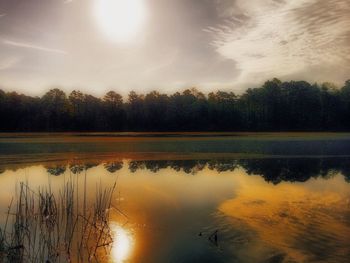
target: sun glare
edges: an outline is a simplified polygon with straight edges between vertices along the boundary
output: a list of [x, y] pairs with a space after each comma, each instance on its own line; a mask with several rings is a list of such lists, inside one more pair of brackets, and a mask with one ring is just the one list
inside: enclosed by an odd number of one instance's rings
[[112, 261], [115, 263], [122, 263], [128, 260], [128, 259], [133, 248], [133, 243], [134, 241], [132, 236], [130, 232], [126, 229], [118, 225], [112, 223], [111, 227], [113, 234], [115, 240], [112, 247]]
[[146, 15], [145, 0], [95, 0], [95, 15], [99, 26], [105, 35], [115, 42], [125, 42], [133, 38], [139, 33], [142, 26], [145, 21]]

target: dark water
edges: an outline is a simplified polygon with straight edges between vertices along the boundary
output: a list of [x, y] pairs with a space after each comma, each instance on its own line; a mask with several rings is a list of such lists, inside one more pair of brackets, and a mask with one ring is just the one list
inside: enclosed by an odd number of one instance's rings
[[[47, 185], [57, 190], [71, 177], [80, 184], [87, 182], [87, 195], [93, 199], [97, 183], [111, 185], [117, 181], [117, 188], [113, 197], [113, 206], [117, 208], [110, 216], [110, 226], [115, 238], [105, 262], [308, 262], [350, 262], [350, 136], [344, 134], [310, 135], [286, 134], [280, 137], [274, 134], [256, 135], [246, 135], [217, 137], [213, 136], [157, 137], [127, 137], [89, 136], [81, 138], [69, 136], [8, 136], [0, 138], [0, 212], [5, 213], [20, 181], [25, 181], [34, 189]], [[1, 224], [6, 223], [3, 215]]]

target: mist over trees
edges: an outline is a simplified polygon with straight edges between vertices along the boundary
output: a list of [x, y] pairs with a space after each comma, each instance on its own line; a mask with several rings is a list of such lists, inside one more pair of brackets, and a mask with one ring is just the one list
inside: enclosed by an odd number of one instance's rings
[[32, 97], [12, 92], [5, 92], [0, 89], [0, 131], [7, 131], [173, 131], [350, 131], [350, 80], [346, 81], [343, 87], [337, 87], [332, 83], [313, 84], [303, 81], [282, 82], [277, 79], [266, 81], [262, 87], [249, 89], [239, 96], [231, 92], [219, 91], [210, 93], [206, 95], [194, 88], [189, 89], [169, 95], [153, 91], [147, 94], [138, 94], [132, 91], [124, 101], [121, 95], [112, 90], [100, 98], [75, 90], [68, 95], [61, 90], [56, 88], [49, 91], [41, 97]]

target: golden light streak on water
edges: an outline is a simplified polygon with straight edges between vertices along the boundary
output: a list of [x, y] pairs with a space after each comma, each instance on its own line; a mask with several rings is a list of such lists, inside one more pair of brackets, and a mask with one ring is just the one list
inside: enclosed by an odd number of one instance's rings
[[119, 225], [115, 223], [111, 223], [111, 228], [113, 235], [114, 241], [112, 246], [111, 261], [114, 263], [121, 263], [126, 262], [129, 258], [133, 250], [135, 241], [132, 234], [129, 229], [123, 226]]

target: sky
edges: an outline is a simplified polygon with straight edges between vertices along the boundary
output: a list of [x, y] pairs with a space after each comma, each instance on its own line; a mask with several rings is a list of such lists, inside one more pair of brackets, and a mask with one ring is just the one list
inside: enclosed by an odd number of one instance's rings
[[230, 90], [238, 93], [250, 87], [255, 87], [268, 79], [277, 77], [283, 80], [306, 80], [312, 82], [331, 81], [341, 86], [350, 76], [350, 0], [151, 0], [0, 0], [0, 88], [6, 90], [14, 90], [31, 95], [43, 95], [49, 88], [58, 86], [68, 92], [75, 89], [96, 95], [102, 95], [109, 90], [115, 90], [124, 95], [133, 90], [137, 92], [147, 92], [153, 90], [169, 93], [195, 86], [205, 93], [215, 90]]

